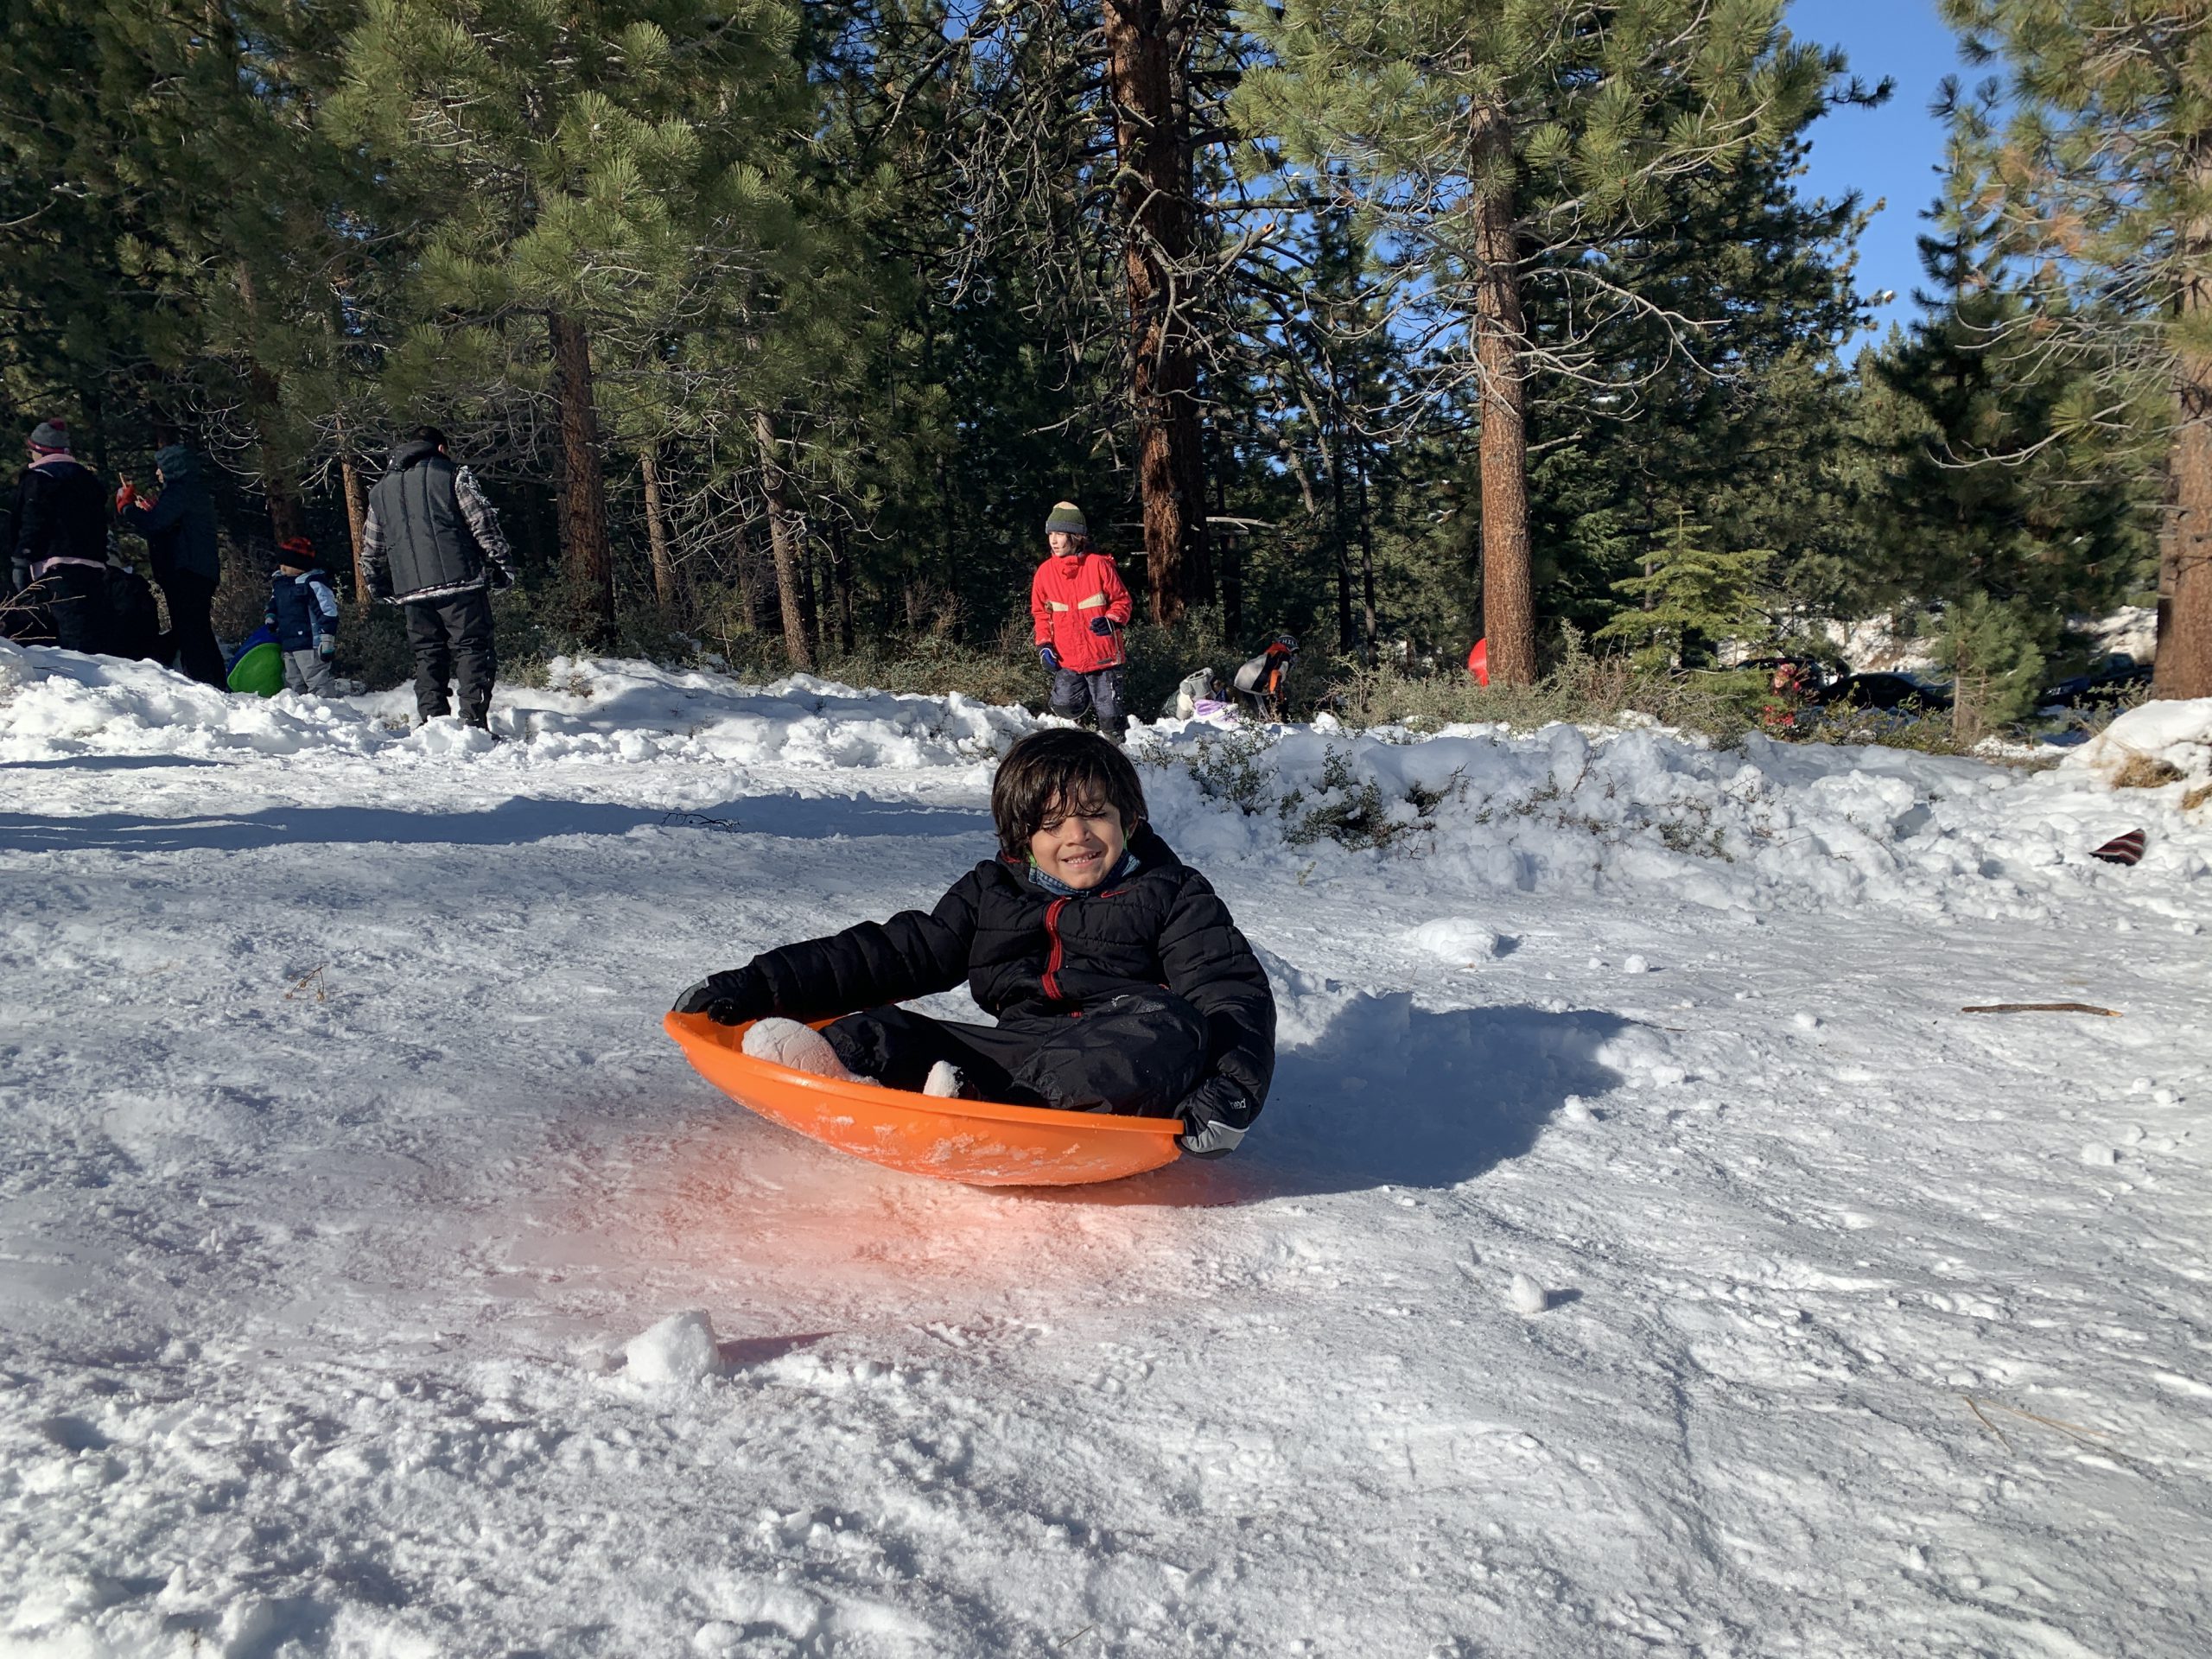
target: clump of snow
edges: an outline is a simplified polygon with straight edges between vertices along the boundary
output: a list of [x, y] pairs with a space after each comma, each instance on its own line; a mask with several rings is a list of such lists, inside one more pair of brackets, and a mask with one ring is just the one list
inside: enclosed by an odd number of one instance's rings
[[1630, 975], [1642, 975], [1650, 971], [1650, 967], [1645, 957], [1639, 953], [1630, 953], [1622, 963], [1622, 972]]
[[1467, 964], [1497, 957], [1503, 944], [1499, 936], [1481, 924], [1467, 918], [1447, 917], [1425, 923], [1408, 931], [1404, 937], [1408, 944], [1448, 961]]
[[1526, 1272], [1516, 1272], [1512, 1276], [1508, 1288], [1507, 1302], [1514, 1311], [1525, 1316], [1533, 1316], [1546, 1312], [1549, 1305], [1549, 1297], [1543, 1287]]
[[708, 1313], [696, 1310], [670, 1315], [625, 1344], [626, 1374], [632, 1381], [649, 1385], [690, 1384], [722, 1372], [715, 1334]]

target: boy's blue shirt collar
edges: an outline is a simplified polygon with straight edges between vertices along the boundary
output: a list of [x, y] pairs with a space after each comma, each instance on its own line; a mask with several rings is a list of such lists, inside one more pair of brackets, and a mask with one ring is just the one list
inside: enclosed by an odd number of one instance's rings
[[1136, 871], [1140, 862], [1134, 852], [1126, 851], [1104, 880], [1093, 888], [1079, 889], [1071, 887], [1041, 869], [1033, 859], [1026, 864], [1027, 873], [1033, 882], [1046, 892], [1057, 897], [1080, 899], [1104, 892], [1124, 880]]

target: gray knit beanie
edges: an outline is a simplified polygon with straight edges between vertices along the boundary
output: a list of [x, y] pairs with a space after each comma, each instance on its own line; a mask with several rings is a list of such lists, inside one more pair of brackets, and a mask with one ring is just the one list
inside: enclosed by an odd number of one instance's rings
[[1046, 534], [1066, 533], [1079, 536], [1088, 536], [1087, 523], [1080, 509], [1071, 502], [1061, 501], [1052, 507], [1046, 523]]
[[41, 423], [30, 434], [29, 442], [33, 447], [42, 449], [67, 453], [71, 449], [71, 438], [67, 421], [54, 420]]

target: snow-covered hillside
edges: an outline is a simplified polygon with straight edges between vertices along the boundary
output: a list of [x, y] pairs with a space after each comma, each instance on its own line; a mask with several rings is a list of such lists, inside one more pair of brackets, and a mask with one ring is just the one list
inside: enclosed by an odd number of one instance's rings
[[[405, 725], [404, 696], [248, 702], [138, 666], [0, 649], [0, 1655], [2196, 1655], [2212, 1646], [2202, 1564], [2212, 1529], [2211, 805], [2190, 810], [2212, 705], [2137, 733], [2184, 781], [2114, 791], [2117, 745], [2037, 774], [1885, 751], [1703, 747], [1658, 731], [1287, 735], [1264, 748], [1198, 727], [1140, 734], [1162, 833], [1216, 880], [1279, 981], [1282, 1061], [1269, 1109], [1240, 1154], [1090, 1191], [971, 1192], [849, 1162], [737, 1109], [691, 1072], [658, 1023], [677, 988], [766, 946], [933, 898], [988, 849], [990, 761], [1033, 717], [984, 705], [581, 662], [499, 700], [503, 741]], [[2119, 1013], [1966, 1014], [1964, 1006], [2056, 1001]], [[2088, 855], [2139, 827], [2149, 850], [2132, 869]]]

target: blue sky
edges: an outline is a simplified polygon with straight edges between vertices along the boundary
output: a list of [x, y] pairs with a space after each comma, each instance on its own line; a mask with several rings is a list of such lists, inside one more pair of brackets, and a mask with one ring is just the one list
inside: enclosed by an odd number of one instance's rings
[[1914, 238], [1925, 226], [1919, 216], [1938, 194], [1944, 127], [1928, 110], [1944, 75], [1964, 72], [1956, 60], [1955, 38], [1936, 14], [1934, 0], [1792, 0], [1786, 22], [1800, 39], [1843, 48], [1853, 70], [1871, 86], [1887, 76], [1897, 83], [1889, 104], [1872, 111], [1846, 109], [1830, 112], [1814, 125], [1808, 174], [1799, 184], [1805, 193], [1832, 197], [1856, 188], [1869, 205], [1887, 199], [1861, 238], [1859, 285], [1864, 294], [1894, 289], [1897, 298], [1880, 313], [1882, 323], [1909, 321], [1915, 314], [1910, 290], [1923, 281]]

